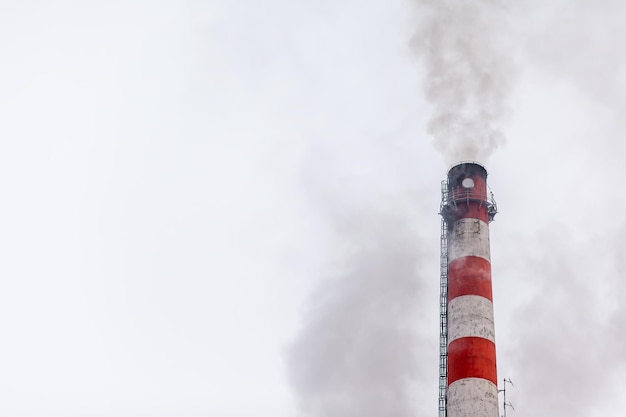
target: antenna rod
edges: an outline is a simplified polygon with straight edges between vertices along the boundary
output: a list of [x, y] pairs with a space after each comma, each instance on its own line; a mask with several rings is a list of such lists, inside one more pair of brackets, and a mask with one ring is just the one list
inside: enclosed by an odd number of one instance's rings
[[506, 398], [506, 384], [508, 383], [512, 386], [514, 386], [513, 383], [510, 378], [504, 378], [503, 381], [503, 389], [498, 391], [499, 392], [503, 392], [503, 417], [507, 417], [507, 406], [513, 409], [514, 410], [513, 404], [512, 406], [511, 402], [507, 403]]

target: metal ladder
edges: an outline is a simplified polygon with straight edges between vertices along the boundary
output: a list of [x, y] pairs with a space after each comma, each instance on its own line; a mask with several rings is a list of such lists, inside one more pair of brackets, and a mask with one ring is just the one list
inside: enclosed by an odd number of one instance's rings
[[[448, 363], [447, 340], [448, 340], [447, 309], [448, 277], [448, 224], [442, 215], [441, 225], [440, 256], [440, 347], [439, 370], [439, 417], [447, 417], [447, 383]], [[448, 185], [447, 181], [442, 181], [441, 187], [442, 199], [442, 205], [446, 203], [448, 199]]]

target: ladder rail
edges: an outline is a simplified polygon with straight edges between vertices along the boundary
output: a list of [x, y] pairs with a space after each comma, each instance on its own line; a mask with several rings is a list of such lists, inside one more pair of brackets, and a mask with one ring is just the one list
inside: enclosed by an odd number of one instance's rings
[[[439, 417], [447, 417], [447, 385], [448, 363], [448, 348], [447, 344], [448, 338], [447, 308], [448, 274], [448, 226], [445, 218], [442, 214], [441, 226], [440, 261], [440, 347], [439, 370]], [[441, 185], [442, 199], [442, 205], [448, 201], [448, 183], [444, 180]]]

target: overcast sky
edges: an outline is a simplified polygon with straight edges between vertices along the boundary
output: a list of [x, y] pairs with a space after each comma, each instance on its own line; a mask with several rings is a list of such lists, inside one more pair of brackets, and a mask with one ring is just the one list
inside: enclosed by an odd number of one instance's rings
[[[440, 184], [454, 158], [442, 148], [432, 121], [437, 115], [436, 94], [429, 94], [423, 32], [433, 23], [426, 0], [356, 1], [218, 0], [0, 1], [0, 415], [10, 417], [52, 416], [379, 417], [435, 416], [437, 411]], [[439, 31], [472, 30], [493, 61], [503, 88], [488, 97], [500, 105], [496, 146], [482, 154], [500, 211], [491, 227], [493, 280], [499, 378], [511, 378], [516, 386], [506, 396], [516, 407], [508, 416], [622, 416], [626, 365], [625, 254], [624, 176], [626, 89], [625, 5], [612, 0], [480, 1], [481, 10], [500, 10], [477, 25], [462, 25], [463, 17]], [[454, 9], [459, 1], [441, 0]]]

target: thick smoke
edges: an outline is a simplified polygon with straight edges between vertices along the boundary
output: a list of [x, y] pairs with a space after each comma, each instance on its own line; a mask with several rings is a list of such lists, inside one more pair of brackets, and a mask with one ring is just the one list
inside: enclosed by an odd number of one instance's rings
[[[502, 239], [494, 232], [494, 249], [504, 252], [494, 257], [494, 285], [504, 290], [493, 302], [509, 309], [509, 317], [496, 317], [497, 332], [509, 320], [509, 335], [499, 338], [499, 370], [504, 370], [517, 384], [510, 394], [519, 415], [579, 417], [622, 414], [626, 343], [624, 335], [626, 311], [623, 301], [626, 294], [623, 277], [626, 219], [622, 210], [624, 197], [619, 191], [624, 173], [623, 111], [626, 107], [626, 80], [623, 76], [626, 62], [622, 41], [624, 33], [623, 17], [626, 10], [624, 4], [613, 0], [536, 2], [528, 2], [529, 18], [524, 24], [527, 40], [524, 50], [527, 98], [524, 134], [520, 138], [525, 142], [510, 140], [514, 150], [503, 163], [507, 166], [506, 188], [499, 191], [499, 203], [514, 201], [493, 228], [508, 236]], [[538, 195], [547, 198], [536, 210], [526, 203]], [[576, 199], [582, 190], [593, 190], [591, 198]], [[513, 310], [508, 304], [518, 304]], [[509, 290], [515, 284], [517, 291]]]
[[[415, 417], [423, 409], [432, 410], [436, 405], [436, 361], [437, 331], [438, 253], [436, 205], [428, 198], [418, 198], [426, 192], [416, 187], [412, 178], [418, 175], [412, 158], [403, 159], [394, 151], [386, 149], [387, 144], [400, 142], [393, 139], [385, 142], [352, 142], [344, 148], [334, 143], [329, 148], [319, 147], [308, 156], [303, 167], [303, 182], [312, 206], [328, 228], [330, 235], [325, 244], [326, 261], [317, 272], [315, 286], [304, 304], [301, 328], [286, 352], [288, 377], [300, 408], [307, 417]], [[361, 155], [366, 164], [355, 173], [353, 153]], [[423, 218], [433, 218], [431, 231], [420, 223]], [[395, 171], [384, 170], [393, 162]], [[388, 173], [384, 181], [379, 181], [382, 172]], [[431, 351], [432, 357], [424, 361]]]
[[468, 159], [484, 161], [494, 150], [504, 143], [503, 122], [507, 113], [507, 103], [511, 90], [511, 82], [514, 73], [511, 48], [507, 34], [510, 30], [509, 7], [508, 2], [500, 0], [416, 0], [419, 6], [420, 24], [414, 43], [423, 60], [425, 97], [434, 107], [427, 129], [433, 135], [435, 146], [449, 162]]
[[[527, 36], [523, 60], [525, 97], [515, 113], [509, 146], [493, 160], [491, 182], [502, 211], [491, 230], [499, 381], [508, 376], [516, 383], [506, 397], [516, 406], [508, 415], [585, 417], [622, 414], [626, 355], [625, 318], [626, 220], [622, 187], [624, 168], [623, 111], [626, 107], [626, 55], [621, 41], [626, 6], [613, 0], [534, 2], [525, 5], [533, 14], [530, 20], [520, 21]], [[436, 415], [436, 372], [428, 377], [426, 368], [436, 363], [436, 330], [425, 340], [417, 333], [405, 332], [411, 321], [399, 311], [421, 313], [420, 303], [436, 309], [437, 291], [422, 295], [423, 284], [437, 275], [431, 271], [411, 282], [412, 264], [419, 269], [437, 261], [436, 242], [417, 239], [398, 206], [385, 211], [361, 210], [361, 216], [331, 216], [339, 234], [352, 243], [354, 251], [339, 264], [336, 276], [328, 279], [311, 298], [304, 327], [289, 353], [290, 375], [303, 406], [315, 416], [408, 416], [411, 381], [424, 378], [434, 389], [422, 415]], [[501, 129], [509, 86], [510, 57], [506, 54], [505, 29], [508, 12], [501, 1], [437, 2], [419, 1], [423, 21], [416, 41], [426, 63], [427, 91], [436, 111], [431, 124], [438, 146], [450, 160], [487, 157], [502, 140]], [[493, 65], [481, 64], [490, 80], [499, 80], [503, 88], [476, 89], [481, 72], [467, 63], [493, 61]], [[405, 344], [415, 343], [415, 353], [423, 349], [433, 353], [429, 362], [421, 366]], [[496, 107], [495, 117], [471, 118], [481, 113], [481, 106]], [[382, 285], [393, 274], [401, 286], [395, 289]], [[421, 228], [426, 230], [434, 219], [431, 212], [425, 214]], [[464, 125], [486, 133], [470, 136]], [[392, 352], [406, 360], [401, 368]], [[446, 118], [455, 122], [448, 126], [440, 122]]]
[[425, 342], [416, 333], [415, 319], [420, 310], [422, 292], [419, 269], [421, 260], [431, 258], [434, 253], [423, 257], [419, 236], [410, 226], [409, 219], [394, 213], [368, 211], [360, 214], [354, 212], [337, 223], [338, 230], [350, 252], [337, 267], [340, 272], [324, 281], [310, 298], [303, 327], [288, 355], [290, 378], [304, 411], [309, 415], [323, 417], [414, 417], [417, 403], [414, 383], [420, 371], [416, 356]]

